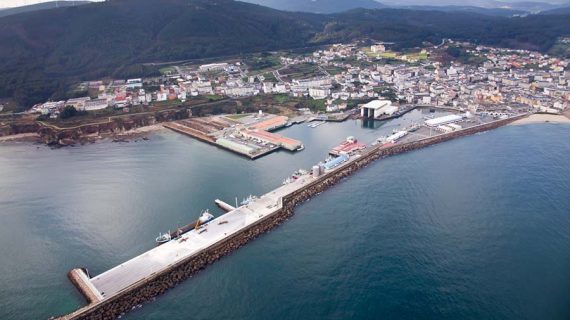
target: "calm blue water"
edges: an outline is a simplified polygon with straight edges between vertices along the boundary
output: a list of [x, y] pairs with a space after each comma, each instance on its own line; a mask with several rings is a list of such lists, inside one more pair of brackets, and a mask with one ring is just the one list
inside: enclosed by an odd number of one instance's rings
[[[286, 223], [215, 264], [158, 299], [127, 315], [126, 319], [316, 319], [370, 319], [387, 318], [410, 319], [570, 319], [570, 125], [537, 125], [511, 126], [379, 161], [296, 209], [296, 215]], [[153, 135], [150, 141], [125, 144], [100, 143], [79, 148], [50, 149], [27, 144], [0, 145], [0, 319], [40, 319], [69, 312], [84, 302], [66, 278], [67, 270], [84, 265], [95, 275], [152, 247], [156, 234], [193, 219], [205, 208], [215, 209], [214, 199], [232, 200], [273, 189], [293, 170], [309, 166], [323, 158], [328, 149], [350, 134], [368, 142], [399, 124], [395, 121], [379, 128], [364, 128], [358, 120], [340, 124], [328, 124], [312, 129], [300, 125], [281, 132], [285, 135], [303, 140], [307, 148], [299, 154], [279, 152], [253, 162], [169, 131]], [[418, 112], [406, 116], [421, 117]]]

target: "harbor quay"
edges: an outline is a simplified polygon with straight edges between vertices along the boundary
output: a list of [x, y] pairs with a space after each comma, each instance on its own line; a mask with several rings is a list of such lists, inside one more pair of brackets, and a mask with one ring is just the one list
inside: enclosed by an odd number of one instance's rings
[[293, 124], [286, 116], [279, 116], [260, 112], [257, 114], [246, 114], [213, 116], [202, 118], [193, 118], [171, 122], [163, 124], [164, 127], [174, 131], [194, 138], [253, 160], [271, 153], [281, 148], [293, 152], [304, 149], [302, 142], [288, 138], [276, 133], [270, 132]]
[[527, 116], [527, 113], [476, 125], [451, 132], [447, 132], [414, 141], [373, 145], [352, 155], [334, 167], [303, 174], [296, 179], [242, 205], [210, 221], [205, 224], [98, 275], [91, 276], [85, 268], [79, 268], [69, 271], [68, 276], [87, 301], [88, 305], [57, 319], [114, 319], [161, 294], [203, 269], [208, 265], [242, 246], [285, 221], [293, 215], [295, 206], [320, 193], [377, 159], [410, 151], [464, 136], [496, 128]]

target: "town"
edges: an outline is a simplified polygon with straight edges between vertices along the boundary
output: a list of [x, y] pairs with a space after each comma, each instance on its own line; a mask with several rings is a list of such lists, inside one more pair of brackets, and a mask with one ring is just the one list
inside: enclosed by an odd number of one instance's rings
[[367, 102], [377, 99], [391, 100], [397, 108], [388, 108], [381, 116], [391, 116], [407, 106], [416, 105], [443, 107], [458, 111], [487, 112], [499, 115], [515, 110], [560, 114], [567, 108], [570, 97], [570, 74], [567, 70], [570, 61], [536, 52], [478, 46], [446, 40], [441, 45], [422, 49], [406, 54], [393, 52], [388, 49], [390, 45], [381, 43], [363, 47], [356, 44], [338, 44], [306, 54], [297, 55], [273, 53], [252, 59], [252, 64], [261, 59], [261, 69], [251, 67], [243, 61], [231, 61], [199, 65], [165, 67], [161, 77], [122, 80], [92, 81], [80, 84], [90, 95], [63, 101], [51, 101], [33, 106], [29, 112], [38, 113], [46, 117], [57, 118], [68, 105], [79, 111], [93, 111], [110, 108], [127, 113], [131, 107], [158, 104], [183, 104], [199, 95], [213, 100], [227, 98], [240, 98], [261, 95], [277, 96], [275, 104], [290, 97], [311, 99], [315, 101], [315, 112], [330, 115], [336, 115], [356, 106], [352, 101]]

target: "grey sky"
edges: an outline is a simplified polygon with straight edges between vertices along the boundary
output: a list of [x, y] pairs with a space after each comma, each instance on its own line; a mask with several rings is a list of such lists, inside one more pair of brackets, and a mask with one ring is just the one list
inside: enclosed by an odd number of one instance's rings
[[[5, 8], [21, 6], [34, 4], [44, 2], [50, 2], [55, 0], [0, 0], [0, 8]], [[98, 1], [102, 1], [100, 0], [95, 0]]]

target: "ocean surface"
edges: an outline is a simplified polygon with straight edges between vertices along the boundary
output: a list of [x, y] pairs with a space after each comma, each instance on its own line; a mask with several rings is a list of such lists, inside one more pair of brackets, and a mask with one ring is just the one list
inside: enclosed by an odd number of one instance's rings
[[[294, 218], [219, 261], [162, 296], [123, 317], [127, 319], [542, 319], [570, 320], [570, 126], [549, 124], [509, 126], [378, 161], [297, 208]], [[153, 134], [148, 141], [125, 143], [104, 142], [80, 147], [54, 149], [28, 143], [0, 144], [0, 319], [44, 319], [72, 311], [85, 303], [65, 274], [74, 267], [86, 267], [96, 275], [153, 247], [156, 235], [195, 219], [204, 208], [220, 215], [213, 201], [218, 198], [231, 203], [250, 194], [260, 194], [271, 190], [296, 169], [309, 167], [325, 157], [328, 150], [350, 134], [367, 143], [389, 132], [405, 120], [423, 117], [418, 109], [402, 118], [380, 126], [354, 121], [323, 125], [314, 129], [298, 124], [279, 133], [302, 140], [307, 148], [299, 153], [280, 152], [252, 161], [167, 130]]]

